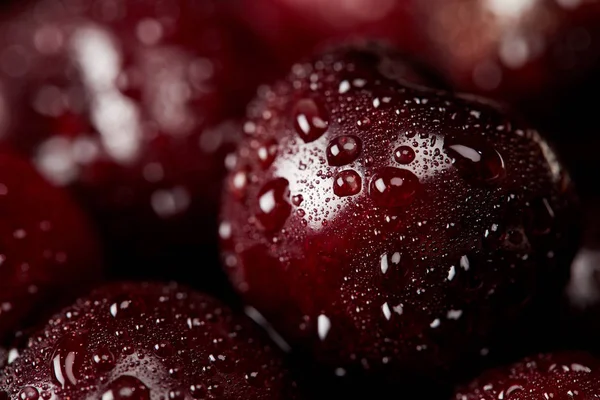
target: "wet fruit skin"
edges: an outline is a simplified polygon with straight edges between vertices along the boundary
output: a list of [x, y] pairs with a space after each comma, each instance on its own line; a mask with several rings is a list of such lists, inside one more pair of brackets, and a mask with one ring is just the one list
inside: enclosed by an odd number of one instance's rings
[[0, 155], [0, 258], [0, 343], [4, 344], [13, 331], [26, 326], [45, 313], [54, 312], [50, 307], [64, 301], [70, 302], [87, 287], [100, 279], [102, 259], [96, 236], [84, 214], [65, 191], [53, 187], [40, 176], [29, 162], [1, 148]]
[[535, 400], [549, 398], [558, 400], [579, 399], [590, 399], [600, 397], [600, 361], [587, 353], [577, 352], [564, 352], [560, 353], [541, 354], [523, 359], [512, 365], [484, 372], [481, 376], [466, 386], [458, 389], [454, 397], [455, 400], [493, 400], [499, 399], [512, 400]]
[[565, 91], [585, 81], [600, 61], [600, 3], [596, 0], [587, 1], [555, 0], [516, 1], [488, 0], [427, 0], [415, 2], [415, 8], [432, 48], [433, 58], [451, 81], [459, 90], [496, 96], [510, 101], [531, 112], [545, 112], [546, 116], [553, 114], [547, 108], [566, 97]]
[[[539, 133], [521, 124], [490, 103], [429, 90], [390, 75], [393, 54], [364, 48], [343, 48], [294, 66], [288, 77], [269, 87], [249, 106], [244, 139], [227, 182], [223, 201], [220, 229], [223, 262], [231, 280], [247, 302], [260, 311], [281, 335], [298, 349], [304, 349], [337, 374], [344, 375], [352, 369], [379, 371], [397, 378], [462, 371], [458, 366], [495, 352], [502, 342], [514, 351], [517, 342], [508, 339], [520, 329], [520, 317], [535, 322], [549, 314], [568, 276], [568, 266], [577, 244], [576, 217], [570, 180]], [[260, 151], [264, 142], [277, 143], [276, 154], [267, 166], [261, 162]]]
[[1, 372], [0, 389], [16, 399], [26, 391], [38, 394], [40, 399], [52, 397], [76, 399], [100, 398], [129, 399], [295, 399], [294, 386], [283, 367], [281, 356], [275, 348], [267, 343], [248, 318], [236, 315], [225, 305], [208, 296], [174, 284], [165, 285], [157, 283], [114, 283], [98, 289], [52, 317], [45, 328], [30, 338], [28, 347]]
[[[58, 185], [69, 187], [100, 225], [113, 271], [123, 277], [162, 277], [192, 280], [197, 276], [217, 280], [216, 219], [220, 180], [225, 171], [224, 157], [234, 139], [231, 135], [233, 123], [227, 119], [238, 115], [255, 91], [255, 85], [264, 79], [262, 72], [242, 60], [250, 55], [255, 56], [250, 36], [228, 23], [227, 15], [212, 1], [180, 0], [176, 1], [142, 0], [123, 2], [92, 0], [77, 2], [45, 0], [17, 4], [0, 24], [0, 92], [1, 96], [0, 129], [5, 140], [34, 161], [42, 173]], [[165, 271], [165, 263], [182, 266]], [[238, 35], [247, 39], [241, 47]]]

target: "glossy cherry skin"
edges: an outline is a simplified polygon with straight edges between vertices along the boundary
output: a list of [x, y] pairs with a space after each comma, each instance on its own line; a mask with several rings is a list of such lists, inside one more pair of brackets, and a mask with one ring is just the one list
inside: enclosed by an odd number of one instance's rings
[[415, 9], [420, 10], [420, 21], [426, 32], [433, 49], [434, 59], [456, 87], [465, 91], [483, 93], [515, 102], [532, 111], [548, 110], [548, 106], [565, 96], [565, 90], [587, 78], [600, 61], [600, 3], [596, 0], [586, 1], [554, 0], [513, 1], [490, 0], [428, 0], [415, 2]]
[[86, 217], [67, 193], [52, 186], [41, 177], [30, 163], [2, 149], [0, 153], [0, 213], [2, 221], [0, 228], [0, 340], [3, 344], [13, 331], [23, 327], [62, 301], [71, 301], [88, 286], [101, 278], [101, 257], [96, 237]]
[[[42, 173], [58, 185], [69, 187], [100, 225], [114, 271], [121, 276], [167, 277], [192, 280], [196, 276], [212, 278], [217, 274], [216, 229], [217, 204], [227, 145], [235, 141], [231, 135], [233, 122], [223, 122], [241, 112], [264, 74], [242, 59], [254, 54], [251, 42], [239, 43], [240, 28], [230, 27], [226, 13], [216, 5], [220, 2], [187, 0], [170, 1], [148, 0], [121, 2], [94, 0], [75, 2], [45, 0], [16, 5], [17, 10], [8, 15], [0, 25], [0, 91], [3, 95], [0, 124], [4, 139], [33, 159]], [[166, 271], [163, 266], [167, 264], [183, 266]]]
[[[295, 399], [294, 384], [286, 374], [279, 351], [266, 342], [259, 331], [247, 317], [235, 315], [227, 306], [208, 296], [173, 284], [168, 285], [144, 283], [115, 283], [98, 289], [52, 317], [44, 329], [32, 336], [26, 349], [1, 372], [0, 388], [16, 399], [25, 390], [37, 391], [41, 399], [53, 397], [76, 399], [101, 398], [130, 399]], [[127, 392], [134, 392], [129, 398]]]
[[[569, 178], [540, 134], [513, 119], [491, 103], [454, 96], [415, 85], [394, 75], [394, 54], [362, 48], [346, 48], [294, 66], [289, 76], [265, 90], [249, 107], [244, 140], [237, 153], [236, 164], [229, 175], [223, 202], [220, 231], [224, 264], [236, 288], [295, 348], [304, 349], [342, 376], [351, 368], [381, 371], [402, 379], [417, 374], [443, 374], [481, 355], [494, 354], [494, 343], [505, 341], [518, 330], [517, 321], [540, 304], [549, 309], [559, 295], [578, 239]], [[278, 143], [268, 163], [262, 162], [263, 143]]]
[[495, 400], [499, 399], [512, 400], [535, 400], [549, 398], [558, 400], [579, 399], [590, 399], [600, 397], [600, 361], [587, 353], [573, 352], [542, 354], [526, 358], [512, 365], [487, 371], [465, 387], [458, 389], [454, 396], [454, 400]]

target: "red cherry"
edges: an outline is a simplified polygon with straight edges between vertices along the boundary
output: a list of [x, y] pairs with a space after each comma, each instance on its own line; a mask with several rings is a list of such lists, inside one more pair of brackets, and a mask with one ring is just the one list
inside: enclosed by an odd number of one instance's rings
[[533, 357], [526, 358], [510, 366], [487, 371], [467, 386], [457, 390], [454, 399], [459, 400], [495, 400], [499, 399], [512, 400], [536, 400], [545, 398], [560, 399], [588, 399], [600, 396], [600, 361], [588, 354], [574, 352], [570, 353], [539, 354]]
[[[55, 183], [69, 188], [94, 217], [108, 246], [110, 264], [118, 275], [190, 279], [201, 274], [199, 281], [215, 281], [209, 278], [217, 274], [216, 231], [216, 214], [225, 154], [235, 140], [232, 122], [222, 122], [238, 115], [268, 71], [253, 70], [246, 57], [257, 57], [250, 37], [229, 22], [228, 12], [215, 1], [171, 1], [145, 0], [130, 2], [110, 2], [87, 0], [73, 5], [57, 0], [22, 3], [0, 23], [0, 105], [0, 128], [3, 138], [32, 159], [43, 174]], [[164, 264], [186, 266], [165, 271]], [[267, 147], [265, 163], [271, 157]], [[190, 267], [200, 263], [207, 268]]]
[[420, 9], [421, 22], [433, 48], [434, 58], [456, 87], [471, 92], [487, 93], [518, 103], [528, 110], [548, 112], [548, 107], [566, 95], [561, 91], [587, 78], [597, 65], [600, 54], [600, 24], [600, 4], [596, 1], [559, 1], [551, 0], [510, 2], [506, 1], [468, 0], [427, 0], [415, 2], [416, 9]]
[[[245, 175], [243, 187], [228, 186], [223, 200], [221, 232], [224, 263], [236, 288], [292, 345], [315, 356], [322, 364], [343, 374], [354, 368], [382, 372], [405, 381], [416, 374], [443, 377], [461, 370], [469, 362], [510, 342], [524, 319], [539, 321], [538, 310], [551, 309], [559, 297], [577, 241], [576, 222], [569, 178], [540, 134], [520, 123], [489, 103], [425, 89], [389, 73], [399, 56], [388, 50], [346, 47], [295, 66], [289, 76], [263, 91], [249, 107], [246, 134], [229, 179], [235, 181], [241, 169]], [[324, 130], [310, 140], [299, 130], [295, 110], [308, 99], [319, 105]], [[254, 144], [268, 139], [278, 143], [277, 155], [268, 169], [263, 169]]]
[[261, 39], [263, 44], [274, 57], [290, 65], [308, 54], [319, 44], [360, 36], [383, 39], [407, 51], [418, 52], [423, 50], [423, 39], [413, 17], [411, 10], [411, 2], [388, 0], [356, 0], [352, 1], [340, 0], [243, 0], [234, 4], [242, 24], [250, 27]]
[[0, 341], [6, 340], [12, 332], [35, 320], [37, 316], [63, 301], [70, 301], [88, 285], [99, 279], [101, 258], [96, 238], [86, 218], [71, 198], [63, 191], [53, 187], [43, 179], [27, 161], [5, 151], [0, 151], [0, 214], [3, 222], [0, 226]]
[[[179, 286], [143, 283], [116, 283], [96, 290], [54, 316], [45, 328], [32, 337], [26, 349], [1, 372], [0, 389], [12, 396], [32, 396], [34, 391], [42, 398], [56, 397], [75, 399], [103, 398], [147, 400], [153, 398], [176, 399], [199, 398], [240, 399], [296, 399], [294, 385], [283, 366], [281, 356], [277, 350], [269, 345], [248, 318], [236, 315], [219, 301]], [[127, 301], [126, 313], [119, 312]]]

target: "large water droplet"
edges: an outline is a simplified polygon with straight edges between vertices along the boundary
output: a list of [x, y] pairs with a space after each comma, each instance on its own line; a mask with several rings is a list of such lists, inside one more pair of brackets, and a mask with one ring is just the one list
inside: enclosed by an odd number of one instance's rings
[[100, 399], [104, 400], [150, 400], [150, 392], [147, 386], [137, 378], [127, 375], [122, 375], [110, 384], [109, 388], [104, 393]]
[[38, 400], [39, 398], [39, 393], [37, 389], [35, 387], [31, 386], [25, 386], [19, 393], [18, 398], [21, 400]]
[[412, 147], [403, 145], [403, 146], [398, 147], [394, 152], [394, 157], [397, 162], [404, 165], [409, 164], [414, 160], [416, 156], [415, 152]]
[[324, 109], [312, 99], [303, 99], [298, 101], [294, 109], [294, 125], [297, 132], [303, 140], [306, 143], [314, 141], [323, 135], [327, 129], [328, 123], [328, 118]]
[[496, 184], [506, 176], [506, 167], [503, 159], [499, 152], [493, 147], [480, 139], [470, 138], [460, 138], [446, 137], [444, 140], [444, 148], [447, 153], [453, 160], [453, 164], [457, 169], [463, 178], [473, 183], [488, 184]]
[[272, 231], [280, 229], [284, 224], [291, 212], [291, 205], [289, 202], [290, 193], [289, 192], [289, 182], [283, 178], [277, 178], [265, 184], [258, 194], [258, 202], [259, 210], [257, 217], [264, 228], [268, 231]]
[[378, 206], [383, 207], [392, 207], [405, 206], [411, 204], [421, 187], [419, 180], [411, 171], [392, 167], [385, 167], [375, 174], [372, 178], [369, 189], [369, 194], [374, 203]]
[[82, 366], [86, 356], [86, 337], [78, 335], [76, 336], [67, 336], [60, 341], [56, 347], [50, 361], [54, 380], [64, 387], [68, 385], [76, 385], [80, 378]]
[[341, 166], [346, 165], [356, 160], [361, 152], [362, 146], [360, 139], [354, 136], [346, 135], [335, 137], [328, 145], [326, 154], [329, 165], [334, 166]]
[[345, 170], [340, 172], [335, 176], [334, 181], [333, 189], [335, 194], [340, 197], [352, 196], [358, 194], [361, 190], [362, 186], [362, 182], [361, 178], [357, 172], [353, 170]]

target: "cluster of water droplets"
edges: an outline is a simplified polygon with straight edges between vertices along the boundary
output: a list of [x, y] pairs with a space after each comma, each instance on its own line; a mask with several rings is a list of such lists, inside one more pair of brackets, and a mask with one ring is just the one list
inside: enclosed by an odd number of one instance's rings
[[171, 399], [176, 400], [217, 398], [241, 395], [235, 391], [243, 387], [250, 393], [271, 393], [278, 399], [278, 390], [283, 390], [283, 371], [277, 354], [263, 345], [257, 331], [239, 317], [235, 317], [215, 300], [172, 286], [148, 285], [110, 286], [105, 293], [100, 292], [55, 316], [46, 329], [16, 358], [12, 359], [0, 383], [0, 387], [19, 398], [48, 400], [70, 396], [74, 398], [129, 399], [140, 400]]

